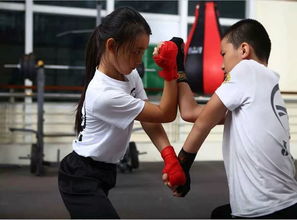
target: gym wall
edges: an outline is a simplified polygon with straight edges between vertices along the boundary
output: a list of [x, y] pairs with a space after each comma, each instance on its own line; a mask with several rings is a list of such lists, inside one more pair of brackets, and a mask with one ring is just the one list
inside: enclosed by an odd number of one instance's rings
[[280, 87], [281, 91], [293, 91], [297, 92], [297, 71], [296, 64], [297, 60], [296, 56], [297, 46], [296, 42], [297, 36], [297, 27], [296, 23], [297, 19], [297, 1], [291, 1], [283, 0], [279, 1], [265, 0], [260, 1], [255, 1], [255, 18], [259, 20], [263, 24], [267, 30], [270, 36], [272, 43], [272, 48], [271, 55], [269, 63], [269, 67], [277, 72], [280, 76]]

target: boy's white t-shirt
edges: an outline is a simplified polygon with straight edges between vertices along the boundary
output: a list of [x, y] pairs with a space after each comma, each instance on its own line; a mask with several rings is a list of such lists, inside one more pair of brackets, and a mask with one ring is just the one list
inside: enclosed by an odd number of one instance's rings
[[132, 71], [130, 75], [126, 75], [126, 81], [121, 81], [111, 78], [100, 71], [96, 70], [95, 74], [88, 86], [86, 93], [84, 105], [82, 109], [82, 124], [84, 128], [83, 130], [73, 142], [73, 148], [75, 152], [82, 156], [93, 158], [95, 160], [110, 163], [118, 163], [122, 158], [126, 151], [131, 134], [134, 120], [143, 109], [147, 96], [144, 90], [142, 82], [136, 70]]
[[294, 161], [290, 153], [290, 138], [288, 117], [284, 102], [281, 96], [278, 85], [279, 81], [279, 76], [275, 73], [266, 67], [253, 60], [243, 60], [233, 68], [222, 85], [215, 92], [223, 103], [229, 110], [224, 126], [223, 149], [223, 156], [229, 185], [230, 203], [232, 210], [232, 215], [244, 217], [255, 217], [269, 214], [285, 208], [297, 203], [297, 183], [294, 177], [295, 173]]

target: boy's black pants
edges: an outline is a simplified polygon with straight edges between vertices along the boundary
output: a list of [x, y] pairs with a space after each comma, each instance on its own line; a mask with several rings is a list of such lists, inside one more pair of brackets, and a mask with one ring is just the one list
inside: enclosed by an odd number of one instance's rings
[[[253, 219], [297, 219], [297, 204], [295, 204], [289, 207], [265, 216], [253, 217]], [[231, 209], [230, 204], [227, 204], [219, 207], [218, 207], [212, 211], [211, 215], [211, 219], [223, 219], [240, 218], [244, 218], [242, 217], [231, 216]]]

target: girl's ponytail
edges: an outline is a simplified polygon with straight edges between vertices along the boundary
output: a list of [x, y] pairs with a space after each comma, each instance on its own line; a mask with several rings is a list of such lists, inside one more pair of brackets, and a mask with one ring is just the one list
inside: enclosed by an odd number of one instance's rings
[[97, 27], [93, 32], [90, 37], [87, 44], [86, 51], [85, 78], [83, 91], [81, 95], [80, 99], [78, 103], [75, 120], [75, 130], [77, 134], [82, 130], [82, 124], [81, 126], [82, 120], [82, 108], [85, 98], [86, 91], [88, 86], [90, 82], [94, 76], [96, 67], [99, 65], [100, 58], [99, 55], [99, 28]]

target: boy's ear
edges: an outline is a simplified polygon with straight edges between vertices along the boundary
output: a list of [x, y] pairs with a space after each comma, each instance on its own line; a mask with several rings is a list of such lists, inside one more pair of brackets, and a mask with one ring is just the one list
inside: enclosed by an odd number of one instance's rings
[[240, 45], [240, 47], [241, 55], [242, 59], [246, 59], [250, 57], [252, 52], [252, 50], [249, 44], [244, 42]]

